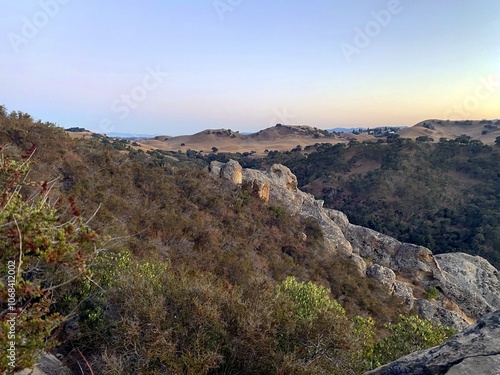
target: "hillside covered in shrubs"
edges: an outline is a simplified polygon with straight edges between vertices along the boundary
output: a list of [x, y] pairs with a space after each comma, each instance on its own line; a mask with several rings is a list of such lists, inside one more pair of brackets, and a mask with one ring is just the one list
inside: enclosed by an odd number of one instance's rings
[[[206, 161], [193, 155], [156, 153], [137, 150], [128, 142], [97, 136], [86, 139], [71, 139], [63, 129], [49, 123], [43, 123], [22, 112], [9, 112], [0, 107], [0, 245], [2, 249], [1, 344], [8, 347], [9, 288], [14, 291], [17, 322], [15, 367], [6, 359], [0, 362], [1, 369], [13, 370], [33, 365], [41, 349], [60, 353], [75, 373], [96, 374], [358, 374], [412, 351], [438, 344], [451, 334], [450, 330], [415, 317], [371, 279], [358, 277], [353, 265], [341, 256], [325, 256], [321, 232], [316, 222], [289, 215], [282, 207], [267, 205], [244, 187], [233, 186], [210, 176], [204, 168]], [[9, 271], [8, 262], [16, 263], [16, 282], [7, 288]]]

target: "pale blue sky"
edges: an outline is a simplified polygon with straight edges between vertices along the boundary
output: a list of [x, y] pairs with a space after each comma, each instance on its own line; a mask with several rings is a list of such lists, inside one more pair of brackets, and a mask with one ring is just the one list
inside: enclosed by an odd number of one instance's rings
[[208, 128], [227, 128], [253, 132], [277, 123], [306, 124], [322, 128], [346, 126], [412, 125], [427, 118], [500, 118], [500, 0], [204, 0], [123, 0], [119, 1], [75, 0], [0, 0], [0, 102], [10, 110], [21, 110], [45, 121], [51, 121], [65, 127], [78, 126], [101, 132], [123, 132], [177, 135], [191, 133]]

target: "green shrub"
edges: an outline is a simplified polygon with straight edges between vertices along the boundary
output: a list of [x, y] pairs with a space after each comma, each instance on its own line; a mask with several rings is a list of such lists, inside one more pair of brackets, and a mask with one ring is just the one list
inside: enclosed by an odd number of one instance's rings
[[329, 297], [329, 292], [323, 287], [310, 282], [305, 283], [296, 281], [295, 277], [287, 277], [282, 283], [277, 286], [277, 290], [278, 296], [283, 295], [290, 299], [295, 307], [294, 311], [298, 320], [313, 320], [317, 318], [320, 313], [332, 313], [341, 316], [345, 316], [345, 311], [339, 303]]
[[[58, 212], [49, 202], [50, 187], [46, 182], [38, 184], [26, 178], [30, 166], [29, 159], [32, 155], [32, 149], [23, 161], [16, 161], [0, 155], [0, 190], [2, 194], [0, 201], [0, 226], [1, 270], [0, 289], [1, 313], [0, 324], [3, 332], [9, 332], [9, 321], [16, 320], [15, 331], [10, 335], [0, 335], [1, 346], [9, 347], [14, 341], [16, 349], [15, 364], [3, 355], [0, 358], [0, 371], [31, 367], [40, 351], [49, 349], [57, 343], [51, 332], [63, 321], [63, 317], [54, 310], [54, 302], [58, 299], [63, 299], [70, 291], [73, 283], [87, 274], [87, 265], [94, 252], [97, 237], [84, 223], [73, 200], [69, 201], [73, 217], [66, 221], [61, 221]], [[27, 197], [21, 193], [24, 188], [31, 193]]]
[[276, 317], [278, 328], [279, 349], [283, 356], [283, 373], [324, 374], [356, 374], [363, 368], [362, 359], [360, 354], [363, 350], [363, 339], [356, 335], [362, 331], [356, 329], [355, 324], [347, 317], [344, 309], [335, 301], [329, 297], [329, 292], [323, 287], [309, 282], [305, 283], [296, 281], [294, 277], [287, 277], [282, 283], [277, 286], [277, 296]]
[[448, 338], [455, 334], [452, 329], [415, 316], [405, 316], [401, 315], [398, 323], [394, 324], [389, 323], [385, 327], [390, 331], [389, 336], [377, 342], [374, 348], [372, 363], [373, 368], [388, 363], [413, 352], [425, 349], [442, 344]]
[[439, 291], [436, 287], [432, 286], [427, 289], [425, 294], [425, 298], [429, 300], [433, 300], [437, 298], [439, 295]]

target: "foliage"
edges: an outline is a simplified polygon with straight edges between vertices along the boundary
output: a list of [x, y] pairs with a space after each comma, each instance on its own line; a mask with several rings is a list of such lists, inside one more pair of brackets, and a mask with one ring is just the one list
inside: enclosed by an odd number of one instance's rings
[[[2, 346], [10, 346], [11, 341], [15, 341], [16, 353], [15, 368], [30, 367], [40, 350], [52, 347], [57, 343], [50, 332], [61, 323], [63, 318], [59, 313], [53, 311], [53, 306], [56, 301], [70, 291], [70, 282], [85, 275], [87, 263], [94, 250], [96, 238], [94, 233], [86, 226], [73, 202], [71, 206], [73, 217], [69, 220], [61, 222], [58, 212], [49, 202], [50, 185], [46, 182], [40, 183], [31, 182], [27, 178], [30, 165], [29, 159], [34, 151], [30, 150], [26, 155], [26, 160], [18, 161], [0, 155], [0, 190], [2, 194], [0, 205], [0, 241], [2, 265], [1, 272], [1, 320], [2, 332], [8, 332], [9, 320], [16, 319], [14, 337], [10, 338], [5, 335], [0, 335]], [[4, 371], [8, 366], [12, 369], [6, 357], [1, 356], [0, 366]], [[23, 190], [35, 190], [28, 195], [23, 194]]]
[[340, 315], [345, 315], [344, 309], [335, 301], [330, 298], [326, 289], [311, 282], [304, 283], [295, 281], [297, 280], [293, 277], [287, 277], [282, 283], [278, 285], [277, 290], [278, 294], [282, 294], [290, 299], [295, 307], [295, 313], [298, 320], [313, 320], [317, 318], [319, 313], [333, 312]]
[[431, 322], [420, 318], [417, 316], [405, 316], [401, 315], [399, 322], [395, 324], [390, 323], [385, 326], [390, 331], [389, 336], [377, 342], [374, 347], [372, 366], [374, 368], [386, 363], [393, 361], [403, 356], [416, 351], [426, 349], [440, 344], [455, 333], [452, 329]]
[[432, 286], [426, 290], [425, 297], [426, 299], [431, 300], [436, 299], [439, 295], [439, 290], [435, 287]]
[[152, 264], [145, 262], [132, 262], [117, 278], [113, 286], [106, 291], [107, 312], [104, 316], [107, 325], [112, 327], [110, 334], [99, 336], [98, 345], [105, 355], [92, 357], [95, 367], [101, 372], [116, 371], [117, 363], [121, 364], [120, 373], [222, 374], [226, 373], [275, 374], [277, 370], [286, 373], [323, 374], [343, 374], [356, 373], [362, 368], [361, 353], [362, 340], [358, 338], [356, 330], [340, 305], [329, 297], [325, 289], [312, 283], [299, 283], [293, 278], [287, 278], [273, 290], [270, 284], [261, 280], [256, 282], [259, 292], [252, 295], [245, 294], [241, 288], [232, 286], [222, 279], [211, 274], [185, 269], [173, 269], [168, 263]]
[[283, 373], [326, 374], [354, 374], [362, 370], [361, 352], [363, 351], [362, 342], [357, 335], [359, 331], [354, 328], [354, 323], [346, 316], [345, 311], [336, 301], [331, 299], [327, 290], [323, 287], [310, 282], [299, 282], [293, 277], [288, 277], [276, 287], [278, 303], [276, 314], [279, 349], [284, 355], [285, 361], [282, 369]]

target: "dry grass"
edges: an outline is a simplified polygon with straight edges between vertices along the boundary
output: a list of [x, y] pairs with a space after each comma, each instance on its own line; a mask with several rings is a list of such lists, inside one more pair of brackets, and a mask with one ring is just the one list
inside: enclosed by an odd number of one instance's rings
[[[411, 127], [404, 129], [399, 133], [402, 138], [410, 138], [414, 139], [420, 136], [427, 136], [433, 138], [435, 142], [438, 142], [440, 138], [455, 139], [461, 135], [465, 134], [476, 140], [479, 140], [486, 144], [494, 145], [496, 137], [500, 135], [500, 124], [496, 124], [499, 128], [498, 130], [484, 128], [486, 124], [478, 120], [472, 121], [466, 125], [462, 123], [457, 123], [454, 121], [430, 120], [426, 120]], [[423, 126], [425, 124], [423, 123], [431, 125], [434, 129], [430, 129]], [[483, 130], [488, 130], [488, 134], [482, 134]]]
[[[189, 149], [206, 153], [212, 152], [212, 148], [216, 147], [219, 152], [234, 153], [241, 153], [248, 152], [260, 157], [265, 156], [267, 151], [288, 151], [299, 145], [303, 147], [314, 145], [318, 143], [328, 143], [333, 144], [342, 143], [347, 144], [350, 139], [355, 139], [359, 142], [376, 142], [377, 138], [366, 133], [356, 135], [351, 133], [342, 133], [331, 138], [315, 135], [317, 129], [306, 126], [286, 126], [278, 127], [274, 126], [249, 135], [225, 129], [219, 129], [205, 130], [192, 135], [171, 136], [161, 136], [136, 142], [140, 145], [133, 148], [145, 151], [157, 149], [165, 151], [180, 151], [185, 152]], [[482, 134], [486, 125], [480, 121], [471, 121], [469, 125], [457, 124], [453, 121], [427, 120], [399, 131], [400, 137], [414, 139], [421, 136], [427, 136], [434, 139], [434, 142], [438, 142], [440, 138], [454, 139], [464, 134], [490, 145], [495, 144], [495, 138], [500, 135], [500, 130], [489, 129], [487, 134]], [[93, 132], [67, 132], [71, 138], [87, 138], [92, 137]], [[431, 125], [433, 129], [425, 128], [423, 123]]]

